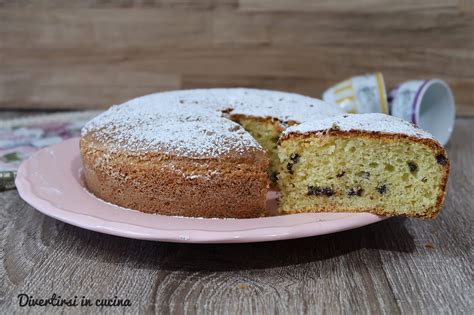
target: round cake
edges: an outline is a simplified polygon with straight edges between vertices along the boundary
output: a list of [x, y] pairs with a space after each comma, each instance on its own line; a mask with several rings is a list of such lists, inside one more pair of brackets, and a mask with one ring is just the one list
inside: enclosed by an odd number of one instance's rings
[[158, 93], [138, 98], [111, 108], [91, 121], [83, 128], [80, 147], [84, 168], [84, 177], [87, 188], [94, 194], [104, 200], [120, 206], [145, 212], [179, 216], [244, 218], [265, 216], [265, 202], [269, 184], [268, 171], [274, 181], [278, 176], [279, 165], [276, 144], [280, 135], [288, 126], [342, 114], [342, 109], [312, 98], [289, 93], [251, 89], [226, 89], [188, 90]]

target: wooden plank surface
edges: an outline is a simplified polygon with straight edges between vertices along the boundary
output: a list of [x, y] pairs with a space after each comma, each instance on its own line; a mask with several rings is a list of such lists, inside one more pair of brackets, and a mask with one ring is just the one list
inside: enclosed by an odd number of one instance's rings
[[474, 10], [471, 1], [438, 0], [434, 1], [402, 1], [374, 0], [360, 2], [348, 1], [213, 0], [151, 1], [118, 0], [110, 1], [88, 0], [84, 1], [28, 0], [12, 1], [0, 0], [0, 108], [39, 108], [106, 107], [146, 93], [179, 88], [228, 86], [249, 86], [293, 91], [319, 97], [325, 88], [352, 75], [383, 71], [388, 87], [393, 87], [404, 80], [439, 77], [447, 81], [454, 90], [460, 115], [474, 115]]
[[[0, 193], [0, 298], [0, 309], [5, 313], [39, 313], [58, 314], [65, 311], [92, 313], [100, 311], [110, 314], [125, 313], [195, 313], [199, 314], [218, 313], [268, 314], [277, 313], [323, 313], [350, 314], [354, 313], [399, 314], [469, 314], [474, 310], [472, 255], [473, 236], [472, 231], [474, 200], [474, 142], [466, 141], [474, 132], [474, 119], [457, 119], [453, 137], [447, 148], [452, 164], [445, 207], [436, 220], [425, 220], [394, 218], [369, 226], [336, 234], [293, 240], [253, 244], [211, 245], [176, 244], [133, 240], [86, 231], [44, 216], [22, 201], [15, 190]], [[19, 308], [17, 296], [22, 293], [45, 299], [55, 293], [65, 298], [82, 295], [92, 298], [118, 297], [131, 299], [132, 307], [84, 308]], [[15, 113], [6, 113], [11, 118]]]

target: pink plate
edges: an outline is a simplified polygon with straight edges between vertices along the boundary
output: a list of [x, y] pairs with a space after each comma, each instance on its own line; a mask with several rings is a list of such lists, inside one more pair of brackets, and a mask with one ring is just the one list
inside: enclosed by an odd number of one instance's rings
[[[95, 231], [129, 238], [188, 243], [244, 243], [298, 238], [326, 234], [361, 227], [384, 219], [381, 217], [366, 213], [333, 213], [299, 214], [249, 219], [215, 219], [189, 218], [147, 214], [109, 204], [95, 197], [86, 190], [82, 178], [82, 163], [79, 151], [79, 138], [74, 138], [39, 151], [21, 165], [16, 178], [16, 185], [21, 198], [44, 214], [69, 224]], [[271, 191], [268, 198], [275, 199], [277, 194]]]

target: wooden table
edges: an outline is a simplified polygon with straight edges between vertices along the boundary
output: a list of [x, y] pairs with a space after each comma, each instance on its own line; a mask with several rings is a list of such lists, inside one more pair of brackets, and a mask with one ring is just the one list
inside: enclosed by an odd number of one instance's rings
[[[44, 216], [21, 200], [15, 190], [0, 193], [0, 277], [0, 313], [25, 312], [60, 313], [66, 311], [93, 313], [100, 311], [111, 313], [258, 313], [262, 314], [283, 313], [404, 313], [409, 314], [474, 313], [472, 254], [473, 235], [474, 180], [474, 118], [458, 118], [452, 140], [447, 147], [452, 166], [445, 207], [440, 216], [434, 220], [394, 218], [369, 226], [336, 234], [293, 240], [253, 244], [215, 245], [191, 245], [132, 240], [87, 231]], [[64, 298], [85, 297], [93, 299], [116, 297], [130, 300], [130, 307], [19, 307], [18, 294], [27, 294], [37, 298], [49, 298], [55, 293]], [[0, 117], [13, 116], [4, 112]]]

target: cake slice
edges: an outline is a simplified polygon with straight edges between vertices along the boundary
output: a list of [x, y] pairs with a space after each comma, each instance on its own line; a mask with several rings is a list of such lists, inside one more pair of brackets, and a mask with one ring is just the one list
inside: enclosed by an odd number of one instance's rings
[[384, 216], [400, 215], [413, 217], [434, 218], [439, 212], [443, 203], [449, 172], [449, 161], [443, 147], [429, 134], [398, 118], [382, 114], [363, 114], [361, 115], [343, 115], [306, 123], [288, 128], [279, 140], [278, 153], [281, 164], [279, 184], [281, 190], [280, 211], [284, 213], [319, 212], [367, 212]]

